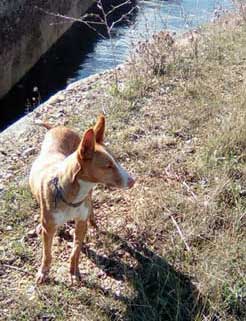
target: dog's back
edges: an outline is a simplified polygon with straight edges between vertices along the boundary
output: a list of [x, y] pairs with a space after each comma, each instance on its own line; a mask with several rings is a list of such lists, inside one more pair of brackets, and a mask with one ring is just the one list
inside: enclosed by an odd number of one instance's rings
[[72, 153], [76, 150], [80, 142], [80, 138], [79, 135], [70, 129], [62, 126], [58, 126], [58, 127], [53, 128], [48, 131], [43, 142], [40, 155], [43, 154], [54, 154], [58, 153], [63, 155], [66, 157]]
[[74, 152], [77, 148], [80, 142], [80, 138], [78, 134], [70, 129], [62, 126], [58, 126], [51, 129], [46, 133], [44, 140], [41, 147], [41, 151], [38, 157], [34, 162], [31, 169], [29, 181], [31, 189], [34, 195], [38, 196], [37, 195], [39, 188], [34, 185], [39, 185], [43, 177], [47, 175], [52, 169], [54, 165], [57, 165]]

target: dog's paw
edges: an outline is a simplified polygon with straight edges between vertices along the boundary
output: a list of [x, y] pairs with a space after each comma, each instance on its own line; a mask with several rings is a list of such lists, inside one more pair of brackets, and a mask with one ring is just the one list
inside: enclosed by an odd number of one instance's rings
[[36, 276], [36, 284], [39, 285], [45, 283], [49, 280], [48, 272], [45, 272], [39, 271]]

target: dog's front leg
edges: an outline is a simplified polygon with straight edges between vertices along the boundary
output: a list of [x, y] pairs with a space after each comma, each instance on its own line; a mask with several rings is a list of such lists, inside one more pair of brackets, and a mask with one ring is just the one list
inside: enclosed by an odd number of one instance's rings
[[74, 279], [75, 279], [79, 281], [81, 280], [81, 277], [79, 269], [79, 258], [82, 244], [84, 240], [87, 230], [87, 220], [83, 221], [84, 220], [79, 220], [75, 222], [75, 227], [73, 243], [73, 249], [70, 258], [70, 270], [71, 280], [72, 284]]
[[36, 281], [37, 285], [45, 282], [48, 278], [48, 276], [51, 264], [52, 258], [52, 243], [54, 235], [56, 231], [56, 229], [55, 225], [51, 223], [52, 224], [42, 224], [42, 240], [43, 244], [42, 255], [42, 261], [41, 266], [37, 274]]

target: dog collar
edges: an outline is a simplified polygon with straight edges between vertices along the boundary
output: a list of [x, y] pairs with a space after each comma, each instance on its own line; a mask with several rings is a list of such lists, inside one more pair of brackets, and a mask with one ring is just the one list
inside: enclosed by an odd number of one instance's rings
[[80, 201], [75, 203], [69, 202], [65, 199], [63, 191], [63, 188], [60, 186], [58, 177], [55, 177], [51, 179], [50, 184], [54, 186], [55, 191], [54, 200], [55, 208], [57, 208], [57, 203], [60, 201], [64, 202], [67, 205], [74, 208], [79, 207], [84, 202], [87, 197], [87, 196]]

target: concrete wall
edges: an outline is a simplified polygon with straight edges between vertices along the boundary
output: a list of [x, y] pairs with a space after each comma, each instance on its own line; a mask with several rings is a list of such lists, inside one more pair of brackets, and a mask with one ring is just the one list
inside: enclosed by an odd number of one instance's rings
[[0, 0], [0, 98], [4, 96], [25, 74], [56, 41], [71, 25], [71, 23], [59, 18], [48, 15], [37, 9], [41, 8], [50, 12], [63, 14], [74, 17], [79, 17], [92, 5], [94, 0]]

